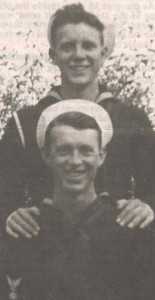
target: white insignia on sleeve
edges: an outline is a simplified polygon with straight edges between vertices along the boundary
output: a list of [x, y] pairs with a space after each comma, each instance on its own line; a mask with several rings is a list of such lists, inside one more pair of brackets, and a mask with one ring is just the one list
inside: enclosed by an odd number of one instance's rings
[[18, 298], [17, 292], [17, 288], [18, 288], [21, 282], [22, 278], [19, 278], [15, 280], [16, 279], [11, 279], [7, 274], [6, 278], [7, 276], [7, 281], [10, 288], [9, 295], [9, 300], [17, 300]]

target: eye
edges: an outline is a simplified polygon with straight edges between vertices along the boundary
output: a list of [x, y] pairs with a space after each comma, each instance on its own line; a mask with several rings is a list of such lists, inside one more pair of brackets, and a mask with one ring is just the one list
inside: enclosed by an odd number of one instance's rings
[[70, 42], [65, 42], [67, 43], [63, 43], [61, 47], [61, 49], [67, 52], [68, 52], [74, 48], [74, 43]]
[[93, 50], [95, 47], [96, 49], [96, 44], [90, 41], [86, 41], [82, 43], [84, 44], [83, 45], [84, 49], [92, 51], [90, 50]]
[[81, 154], [85, 156], [90, 156], [94, 154], [94, 152], [92, 148], [86, 146], [82, 146], [80, 149]]
[[57, 148], [56, 151], [59, 156], [66, 156], [70, 153], [70, 149], [68, 147], [64, 146], [64, 147]]

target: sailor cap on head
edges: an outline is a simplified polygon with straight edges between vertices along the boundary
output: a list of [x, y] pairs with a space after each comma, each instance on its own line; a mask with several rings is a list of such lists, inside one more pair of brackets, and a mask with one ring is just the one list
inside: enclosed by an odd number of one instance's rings
[[91, 117], [96, 121], [102, 133], [102, 147], [104, 148], [110, 141], [113, 135], [113, 128], [111, 120], [106, 110], [99, 105], [93, 102], [87, 100], [75, 99], [71, 99], [69, 100], [65, 100], [49, 106], [43, 111], [40, 117], [38, 122], [36, 135], [37, 139], [37, 142], [40, 149], [44, 148], [45, 138], [46, 132], [48, 127], [52, 121], [62, 114], [70, 112], [79, 112]]
[[[105, 47], [106, 51], [104, 55], [104, 59], [109, 58], [114, 49], [115, 43], [115, 34], [114, 25], [112, 23], [106, 24], [104, 24], [103, 35], [104, 45], [104, 49]], [[55, 17], [55, 15], [51, 15], [50, 19], [49, 20], [48, 26], [47, 33], [48, 40], [51, 48], [53, 47], [52, 42], [52, 28]]]

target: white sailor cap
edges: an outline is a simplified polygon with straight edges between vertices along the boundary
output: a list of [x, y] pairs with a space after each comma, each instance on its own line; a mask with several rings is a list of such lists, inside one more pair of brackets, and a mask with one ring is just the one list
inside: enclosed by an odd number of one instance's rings
[[46, 132], [48, 127], [52, 121], [62, 114], [70, 112], [79, 112], [91, 117], [96, 121], [98, 125], [101, 130], [102, 136], [102, 147], [105, 148], [105, 147], [110, 141], [113, 135], [113, 128], [111, 120], [109, 115], [106, 110], [99, 105], [93, 102], [87, 100], [75, 99], [68, 99], [70, 100], [65, 100], [49, 106], [43, 111], [40, 117], [38, 122], [36, 135], [37, 139], [37, 142], [40, 149], [44, 148], [45, 138]]

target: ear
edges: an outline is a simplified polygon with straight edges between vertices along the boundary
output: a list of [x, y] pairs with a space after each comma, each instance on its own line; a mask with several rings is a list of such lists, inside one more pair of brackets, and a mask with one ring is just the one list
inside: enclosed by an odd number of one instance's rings
[[98, 168], [100, 168], [103, 164], [105, 160], [107, 152], [105, 148], [103, 149], [101, 148], [100, 150], [98, 164]]
[[49, 48], [49, 56], [52, 60], [54, 64], [58, 64], [56, 62], [56, 53], [54, 48]]
[[103, 46], [102, 51], [101, 49], [102, 61], [103, 63], [107, 57], [107, 47]]

